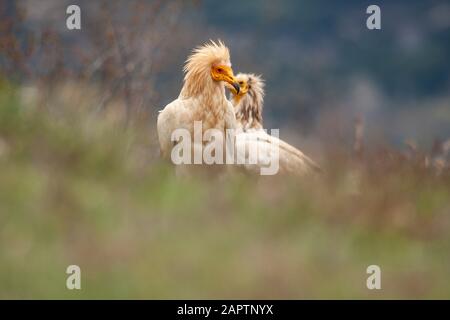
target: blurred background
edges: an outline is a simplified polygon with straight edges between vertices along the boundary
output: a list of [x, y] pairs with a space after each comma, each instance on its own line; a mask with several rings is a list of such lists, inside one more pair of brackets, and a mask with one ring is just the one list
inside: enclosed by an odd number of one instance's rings
[[[59, 82], [71, 80], [101, 87], [102, 100], [98, 108], [105, 109], [116, 95], [125, 99], [130, 113], [145, 111], [153, 115], [177, 96], [182, 85], [182, 66], [192, 48], [211, 39], [223, 39], [231, 50], [233, 67], [237, 71], [262, 74], [267, 83], [265, 119], [268, 128], [291, 128], [297, 134], [309, 136], [318, 128], [336, 131], [323, 138], [345, 138], [356, 116], [363, 118], [368, 135], [386, 139], [398, 145], [410, 138], [428, 146], [435, 140], [450, 137], [449, 79], [450, 33], [450, 5], [445, 1], [382, 1], [378, 3], [382, 8], [382, 30], [368, 30], [366, 25], [368, 1], [350, 1], [331, 3], [327, 1], [252, 1], [248, 2], [234, 1], [77, 1], [82, 9], [82, 31], [67, 30], [65, 8], [73, 2], [44, 0], [39, 2], [3, 0], [2, 31], [15, 38], [13, 45], [6, 39], [2, 40], [4, 53], [0, 61], [3, 72], [14, 80], [29, 83], [51, 80]], [[331, 129], [330, 122], [341, 119], [341, 127]]]
[[[0, 0], [0, 298], [446, 298], [450, 297], [449, 265], [450, 191], [449, 171], [450, 131], [450, 4], [446, 1], [376, 1], [381, 9], [381, 30], [366, 29], [366, 9], [372, 1], [205, 1], [120, 1]], [[171, 168], [160, 162], [155, 128], [157, 112], [178, 96], [183, 80], [182, 67], [191, 50], [211, 39], [222, 39], [230, 49], [234, 72], [259, 73], [266, 81], [265, 128], [280, 128], [280, 136], [312, 156], [327, 172], [320, 181], [256, 180], [236, 176], [225, 182], [179, 181], [173, 176]], [[82, 268], [82, 290], [75, 292], [65, 289], [65, 267], [76, 263]], [[379, 264], [383, 272], [382, 292], [369, 291], [365, 286], [367, 265]], [[72, 3], [81, 6], [81, 30], [66, 29], [66, 7]]]

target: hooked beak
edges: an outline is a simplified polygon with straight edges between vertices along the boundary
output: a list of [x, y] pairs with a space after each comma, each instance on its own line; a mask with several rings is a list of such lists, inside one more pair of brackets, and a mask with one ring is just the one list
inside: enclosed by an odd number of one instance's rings
[[237, 82], [233, 82], [232, 85], [236, 92], [235, 94], [239, 94], [240, 90], [240, 87], [238, 83]]
[[239, 84], [237, 80], [234, 76], [231, 70], [230, 73], [226, 75], [224, 81], [230, 86], [230, 90], [232, 90], [235, 95], [239, 94], [240, 90], [240, 88]]
[[234, 94], [239, 94], [240, 90], [240, 87], [238, 82], [233, 73], [233, 71], [230, 66], [223, 66], [219, 65], [212, 69], [212, 75], [214, 80], [218, 81], [222, 81], [229, 85], [230, 90], [232, 90]]

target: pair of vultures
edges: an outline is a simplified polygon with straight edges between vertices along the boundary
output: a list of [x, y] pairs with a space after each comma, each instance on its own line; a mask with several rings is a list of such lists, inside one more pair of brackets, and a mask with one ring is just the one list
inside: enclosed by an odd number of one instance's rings
[[[263, 128], [263, 115], [264, 83], [260, 76], [241, 73], [234, 75], [231, 65], [229, 49], [220, 41], [216, 42], [211, 41], [201, 46], [196, 48], [188, 58], [184, 67], [184, 84], [178, 98], [167, 105], [159, 114], [157, 122], [158, 135], [162, 156], [167, 159], [171, 159], [172, 149], [181, 141], [173, 140], [173, 132], [177, 129], [186, 129], [194, 138], [194, 123], [201, 120], [202, 132], [211, 129], [221, 130], [223, 138], [229, 129], [233, 129], [236, 133], [235, 144], [231, 147], [237, 151], [237, 156], [245, 159], [250, 157], [249, 150], [257, 150], [257, 156], [251, 161], [240, 162], [240, 167], [249, 172], [253, 172], [268, 165], [268, 160], [277, 161], [278, 165], [277, 173], [302, 176], [308, 173], [319, 171], [319, 167], [308, 157], [298, 149], [278, 138], [266, 132]], [[201, 145], [192, 145], [192, 153], [197, 148], [202, 149], [210, 142], [202, 140]], [[226, 88], [230, 91], [229, 100], [226, 95]], [[229, 148], [225, 148], [224, 153], [229, 152]]]

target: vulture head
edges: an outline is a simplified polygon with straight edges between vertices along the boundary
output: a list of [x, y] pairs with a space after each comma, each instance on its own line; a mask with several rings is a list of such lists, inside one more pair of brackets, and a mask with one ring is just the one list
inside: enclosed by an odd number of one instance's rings
[[215, 86], [219, 86], [224, 87], [224, 83], [233, 88], [237, 93], [241, 90], [235, 78], [231, 66], [229, 50], [222, 41], [215, 42], [211, 40], [211, 41], [194, 49], [192, 53], [188, 58], [185, 64], [184, 69], [185, 75], [184, 79], [186, 91], [188, 96], [197, 96], [208, 89], [214, 89]]
[[262, 114], [264, 95], [264, 81], [260, 76], [253, 74], [247, 74], [239, 73], [236, 77], [237, 83], [239, 84], [240, 90], [235, 90], [233, 87], [229, 86], [228, 87], [232, 95], [232, 101], [234, 106], [237, 119], [245, 129], [254, 128], [262, 128]]

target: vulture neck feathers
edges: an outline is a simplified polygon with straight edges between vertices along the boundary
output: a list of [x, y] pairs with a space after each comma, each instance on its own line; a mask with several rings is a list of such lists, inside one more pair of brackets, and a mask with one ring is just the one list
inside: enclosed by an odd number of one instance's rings
[[227, 65], [231, 67], [229, 51], [227, 47], [220, 41], [217, 43], [212, 41], [202, 46], [196, 48], [188, 58], [185, 64], [184, 69], [185, 74], [184, 79], [184, 84], [180, 94], [180, 99], [192, 99], [196, 101], [195, 105], [199, 114], [198, 118], [203, 118], [206, 114], [211, 115], [216, 118], [222, 118], [225, 112], [225, 107], [228, 102], [225, 95], [225, 88], [223, 82], [214, 81], [211, 76], [211, 67], [216, 64]]
[[260, 77], [253, 74], [237, 74], [236, 79], [244, 78], [247, 83], [248, 89], [247, 93], [242, 96], [237, 95], [233, 97], [233, 105], [234, 103], [237, 122], [241, 124], [244, 130], [253, 129], [263, 129], [263, 119], [262, 115], [264, 95], [264, 82]]

